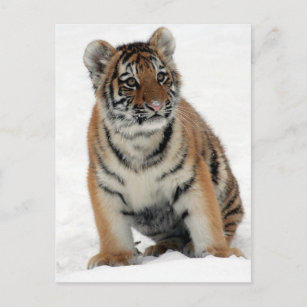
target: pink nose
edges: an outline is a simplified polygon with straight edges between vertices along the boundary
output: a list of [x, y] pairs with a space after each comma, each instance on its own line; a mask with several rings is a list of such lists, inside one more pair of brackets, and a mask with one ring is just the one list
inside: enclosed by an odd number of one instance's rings
[[153, 109], [153, 110], [157, 112], [163, 107], [163, 103], [157, 102], [159, 101], [155, 101], [147, 105], [149, 106], [149, 107]]

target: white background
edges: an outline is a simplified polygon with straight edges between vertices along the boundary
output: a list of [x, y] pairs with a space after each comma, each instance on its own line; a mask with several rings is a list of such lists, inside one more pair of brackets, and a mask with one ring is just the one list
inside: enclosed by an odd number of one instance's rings
[[[230, 164], [239, 184], [245, 215], [233, 241], [233, 245], [241, 250], [247, 258], [238, 259], [234, 256], [228, 259], [209, 257], [202, 259], [191, 259], [178, 252], [170, 252], [158, 258], [147, 257], [138, 261], [141, 265], [117, 268], [101, 267], [89, 272], [86, 268], [88, 260], [99, 251], [99, 243], [87, 187], [86, 175], [88, 166], [87, 131], [95, 98], [90, 79], [82, 60], [85, 48], [89, 42], [97, 38], [103, 39], [116, 46], [125, 42], [146, 41], [160, 25], [117, 25], [108, 24], [104, 25], [56, 25], [56, 194], [56, 269], [58, 281], [97, 281], [112, 282], [116, 281], [153, 282], [170, 281], [181, 282], [194, 281], [218, 282], [249, 282], [251, 278], [251, 229], [250, 225], [251, 191], [251, 37], [251, 25], [165, 25], [173, 34], [176, 40], [176, 48], [174, 59], [183, 81], [182, 94], [211, 125], [224, 144]], [[134, 231], [134, 241], [142, 241], [137, 247], [142, 252], [154, 242]], [[190, 121], [187, 113], [185, 120]]]
[[[306, 157], [306, 101], [307, 39], [306, 32], [306, 1], [261, 0], [252, 2], [247, 0], [193, 1], [136, 1], [128, 0], [120, 2], [88, 1], [84, 3], [73, 1], [2, 1], [0, 5], [1, 56], [0, 129], [1, 133], [0, 170], [0, 241], [1, 251], [0, 273], [0, 302], [2, 306], [102, 306], [234, 306], [305, 306], [307, 301], [306, 286], [307, 260], [306, 199], [305, 195], [307, 162]], [[54, 212], [55, 200], [54, 177], [55, 173], [54, 156], [54, 24], [59, 23], [107, 23], [111, 22], [134, 23], [251, 23], [253, 31], [253, 120], [253, 280], [253, 284], [154, 284], [73, 284], [55, 284], [54, 279]]]

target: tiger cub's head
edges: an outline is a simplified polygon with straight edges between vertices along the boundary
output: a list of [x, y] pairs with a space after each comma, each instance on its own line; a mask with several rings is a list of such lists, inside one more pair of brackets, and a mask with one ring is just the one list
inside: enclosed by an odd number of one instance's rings
[[101, 40], [97, 40], [90, 43], [87, 47], [84, 54], [84, 62], [89, 71], [96, 94], [97, 100], [102, 106], [105, 111], [106, 118], [118, 127], [136, 130], [154, 130], [162, 127], [172, 120], [179, 98], [180, 77], [176, 70], [172, 57], [175, 49], [175, 41], [173, 36], [169, 30], [165, 28], [159, 28], [153, 34], [148, 42], [140, 42], [122, 45], [116, 48], [112, 47], [109, 43]]

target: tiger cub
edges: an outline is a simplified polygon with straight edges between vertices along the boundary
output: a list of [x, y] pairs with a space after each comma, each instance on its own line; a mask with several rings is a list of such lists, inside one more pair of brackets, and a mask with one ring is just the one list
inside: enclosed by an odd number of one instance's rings
[[97, 40], [90, 43], [84, 52], [84, 63], [89, 71], [95, 92], [96, 100], [89, 127], [88, 136], [89, 159], [88, 186], [100, 241], [100, 252], [89, 260], [88, 268], [103, 265], [128, 265], [134, 263], [137, 253], [132, 236], [131, 227], [154, 240], [156, 244], [147, 248], [144, 254], [157, 256], [169, 249], [180, 251], [191, 257], [203, 257], [209, 253], [222, 258], [232, 255], [243, 256], [238, 249], [229, 247], [243, 214], [238, 185], [232, 173], [220, 141], [192, 106], [180, 96], [180, 76], [173, 61], [175, 46], [174, 37], [167, 28], [158, 28], [148, 41], [126, 44], [115, 48], [105, 41]]

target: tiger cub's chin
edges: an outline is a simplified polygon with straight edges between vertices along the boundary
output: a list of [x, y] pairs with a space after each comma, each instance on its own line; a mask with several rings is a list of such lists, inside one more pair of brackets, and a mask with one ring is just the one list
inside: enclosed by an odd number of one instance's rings
[[84, 54], [84, 62], [89, 71], [97, 99], [92, 115], [88, 132], [89, 163], [88, 186], [100, 240], [100, 252], [89, 261], [89, 268], [101, 265], [131, 265], [136, 254], [131, 227], [154, 240], [156, 244], [146, 249], [145, 255], [159, 256], [169, 249], [180, 251], [191, 257], [200, 257], [211, 254], [221, 257], [227, 257], [234, 254], [238, 256], [243, 255], [240, 251], [229, 246], [243, 215], [243, 211], [237, 182], [232, 172], [220, 141], [192, 106], [180, 96], [180, 77], [173, 60], [175, 41], [170, 31], [165, 28], [158, 28], [148, 41], [122, 45], [115, 48], [105, 41], [100, 40], [89, 43]]
[[139, 131], [156, 131], [161, 129], [165, 127], [165, 126], [170, 122], [165, 119], [165, 118], [161, 117], [154, 119], [150, 119], [138, 127], [136, 127], [136, 129], [139, 128]]

